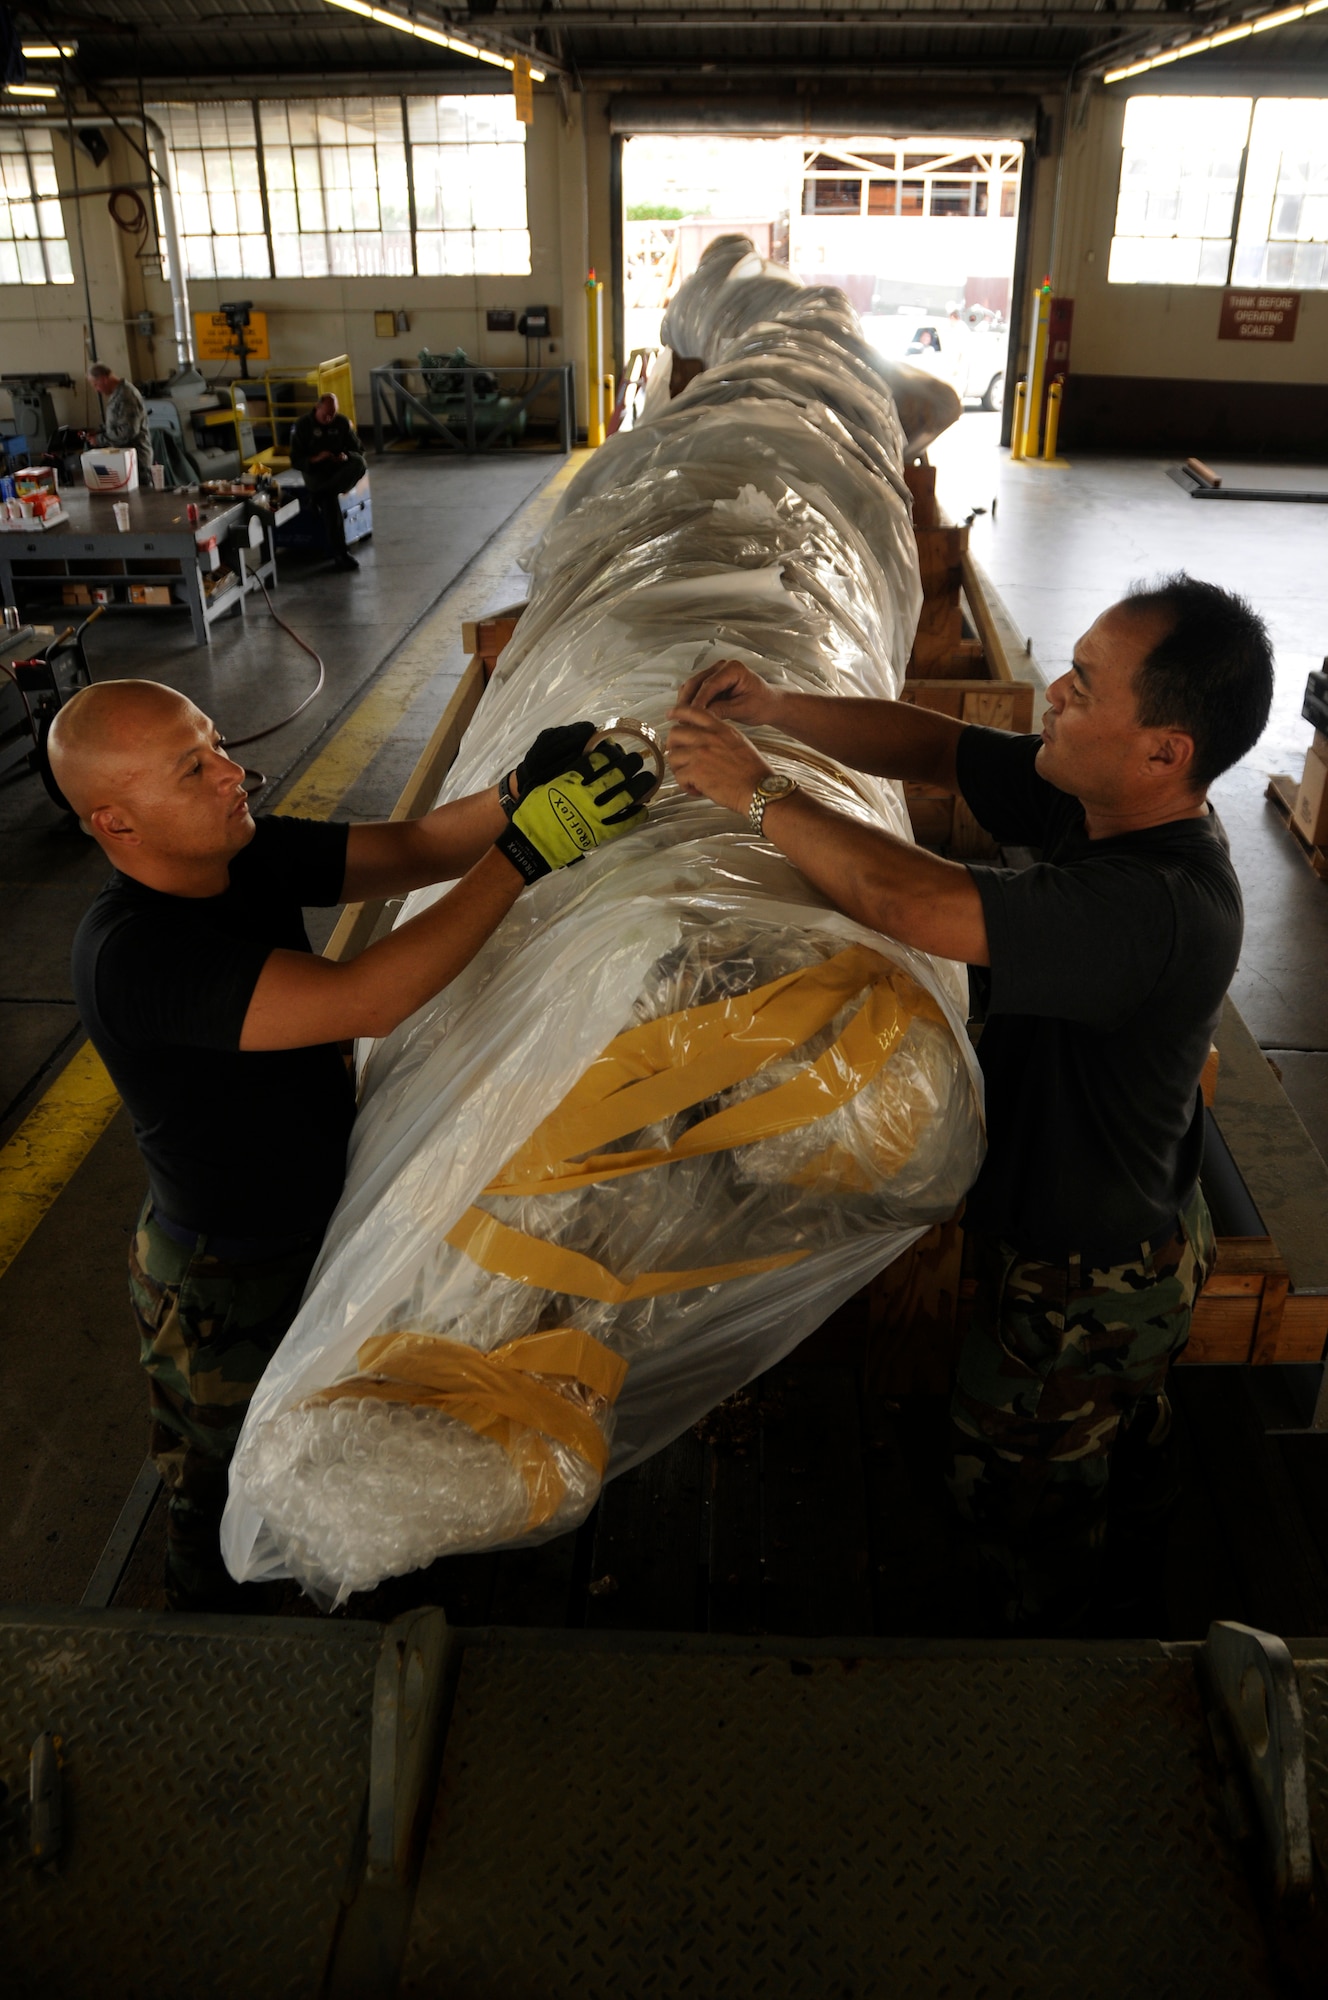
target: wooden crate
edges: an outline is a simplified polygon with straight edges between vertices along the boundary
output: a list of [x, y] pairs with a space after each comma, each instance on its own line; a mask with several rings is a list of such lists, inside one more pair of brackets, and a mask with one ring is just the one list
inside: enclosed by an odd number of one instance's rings
[[462, 645], [471, 662], [479, 660], [483, 681], [486, 685], [501, 653], [510, 642], [525, 604], [515, 604], [473, 621], [464, 621], [462, 627]]

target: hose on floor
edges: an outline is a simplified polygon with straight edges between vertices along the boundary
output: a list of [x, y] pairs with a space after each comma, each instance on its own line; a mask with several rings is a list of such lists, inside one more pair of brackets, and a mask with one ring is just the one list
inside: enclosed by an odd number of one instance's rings
[[[314, 685], [307, 695], [286, 715], [262, 729], [238, 738], [223, 736], [220, 746], [229, 752], [245, 747], [271, 736], [295, 720], [322, 692], [326, 679], [325, 664], [320, 654], [291, 627], [276, 611], [263, 578], [255, 572], [255, 579], [264, 597], [268, 612], [278, 626], [317, 664], [317, 674]], [[267, 782], [265, 774], [246, 766], [244, 774], [252, 789], [257, 790]]]

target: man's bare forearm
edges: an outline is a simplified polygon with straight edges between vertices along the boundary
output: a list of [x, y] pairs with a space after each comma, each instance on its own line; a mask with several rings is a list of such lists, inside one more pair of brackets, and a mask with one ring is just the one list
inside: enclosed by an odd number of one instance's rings
[[980, 897], [969, 870], [889, 834], [837, 813], [799, 791], [770, 803], [765, 810], [763, 833], [840, 911], [881, 933], [920, 950], [972, 964], [988, 964], [986, 927]]
[[470, 963], [518, 898], [525, 884], [516, 867], [496, 850], [491, 850], [438, 902], [343, 965], [298, 952], [275, 950], [265, 963], [246, 1014], [240, 1042], [243, 1050], [292, 1048], [355, 1037], [379, 1037], [390, 1032], [449, 983]]
[[957, 790], [956, 765], [957, 747], [964, 725], [950, 717], [905, 702], [779, 692], [773, 719], [775, 727], [851, 768], [884, 777]]
[[495, 787], [433, 809], [416, 820], [364, 823], [350, 828], [342, 900], [355, 901], [368, 897], [399, 894], [440, 881], [457, 879], [476, 863], [508, 825]]

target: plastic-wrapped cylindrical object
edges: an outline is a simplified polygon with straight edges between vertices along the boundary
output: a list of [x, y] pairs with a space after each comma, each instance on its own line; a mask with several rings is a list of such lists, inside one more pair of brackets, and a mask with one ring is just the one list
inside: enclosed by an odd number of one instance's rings
[[[798, 327], [838, 347], [843, 359], [861, 364], [887, 386], [896, 407], [909, 457], [917, 456], [961, 416], [962, 406], [954, 388], [926, 371], [880, 354], [866, 340], [847, 296], [837, 286], [804, 287], [788, 269], [760, 257], [748, 237], [735, 234], [720, 237], [707, 247], [696, 270], [683, 284], [663, 314], [660, 339], [672, 353], [705, 361], [708, 368], [749, 351], [747, 337], [762, 334], [762, 323], [772, 319], [782, 328]], [[659, 390], [647, 405], [646, 415], [658, 414]]]
[[[447, 1554], [556, 1535], [584, 1519], [604, 1479], [649, 1455], [785, 1353], [964, 1194], [982, 1155], [980, 1083], [964, 1026], [967, 986], [960, 969], [905, 948], [836, 913], [747, 821], [666, 781], [644, 829], [531, 886], [471, 965], [434, 1001], [361, 1056], [361, 1097], [346, 1185], [301, 1310], [255, 1394], [234, 1460], [222, 1549], [237, 1578], [293, 1575], [325, 1603]], [[721, 360], [655, 420], [608, 441], [576, 476], [532, 561], [532, 597], [468, 730], [442, 796], [460, 797], [496, 780], [546, 725], [630, 714], [664, 737], [680, 683], [701, 666], [733, 656], [779, 686], [887, 698], [898, 691], [922, 600], [894, 412], [880, 379], [825, 330], [764, 321], [728, 373]], [[901, 793], [767, 729], [752, 734], [771, 764], [843, 814], [909, 838]], [[411, 896], [406, 917], [442, 892]]]

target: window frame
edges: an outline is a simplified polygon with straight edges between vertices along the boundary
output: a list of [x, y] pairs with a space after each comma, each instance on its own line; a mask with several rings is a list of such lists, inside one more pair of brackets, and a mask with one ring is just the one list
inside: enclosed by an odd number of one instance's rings
[[[417, 197], [415, 150], [456, 143], [468, 156], [473, 142], [468, 130], [460, 140], [417, 140], [411, 133], [411, 104], [467, 103], [472, 96], [499, 99], [509, 108], [511, 100], [506, 92], [373, 92], [371, 88], [358, 97], [241, 97], [208, 101], [219, 107], [245, 107], [250, 118], [257, 163], [269, 281], [363, 278], [463, 276], [476, 277], [530, 276], [533, 269], [529, 216], [529, 161], [527, 128], [520, 120], [508, 119], [514, 130], [482, 142], [521, 150], [521, 228], [506, 220], [482, 229], [472, 220], [468, 228], [422, 228]], [[349, 102], [395, 107], [405, 171], [406, 230], [386, 230], [382, 223], [382, 186], [377, 155], [379, 135], [350, 151], [373, 151], [379, 223], [376, 231], [329, 229], [325, 221], [322, 230], [295, 229], [295, 241], [311, 236], [327, 246], [327, 271], [311, 273], [281, 271], [278, 262], [278, 238], [284, 243], [291, 232], [274, 227], [268, 158], [279, 144], [294, 157], [296, 145], [286, 118], [287, 139], [279, 143], [264, 132], [263, 108], [285, 111], [292, 106], [332, 110]], [[408, 271], [339, 272], [334, 265], [333, 248], [336, 237], [349, 237], [354, 241], [363, 236], [384, 239], [405, 237], [410, 248]], [[421, 237], [465, 235], [471, 243], [471, 261], [466, 271], [436, 272], [422, 267]], [[493, 270], [483, 267], [476, 253], [477, 238], [523, 237], [525, 268]], [[163, 124], [178, 208], [180, 196], [175, 166], [175, 151], [219, 152], [220, 146], [175, 146], [169, 124], [172, 111], [194, 111], [201, 101], [177, 99], [146, 107]], [[199, 282], [246, 282], [246, 273], [217, 275], [215, 250], [212, 272], [198, 274], [189, 269], [189, 243], [202, 233], [181, 228], [179, 232], [188, 277]], [[323, 140], [313, 142], [320, 157], [319, 182], [320, 208], [334, 188], [325, 180], [322, 164]], [[467, 176], [467, 201], [472, 202], [475, 187]], [[207, 241], [226, 240], [210, 230]], [[260, 275], [249, 273], [250, 281], [264, 282]], [[227, 153], [236, 142], [227, 139]]]
[[[1126, 158], [1125, 129], [1122, 125], [1120, 166], [1116, 184], [1116, 204], [1107, 260], [1107, 284], [1120, 286], [1145, 285], [1214, 290], [1240, 288], [1328, 292], [1328, 147], [1315, 154], [1319, 177], [1309, 196], [1325, 203], [1324, 220], [1314, 226], [1322, 233], [1291, 236], [1277, 227], [1286, 149], [1275, 133], [1260, 130], [1288, 105], [1304, 107], [1304, 124], [1313, 130], [1316, 116], [1328, 122], [1328, 96], [1288, 98], [1273, 93], [1223, 92], [1196, 93], [1188, 99], [1181, 93], [1153, 93], [1140, 90], [1125, 99], [1127, 119], [1130, 105], [1141, 100], [1160, 105], [1202, 101], [1221, 105], [1245, 103], [1249, 106], [1227, 237], [1199, 238], [1203, 242], [1226, 244], [1225, 271], [1223, 277], [1116, 277], [1111, 274], [1117, 242], [1147, 240], [1140, 236], [1122, 238], [1119, 227]], [[1273, 277], [1266, 272], [1271, 252], [1289, 252], [1290, 275]], [[1252, 274], [1252, 258], [1262, 252], [1262, 273]], [[1194, 240], [1156, 235], [1155, 241]], [[1318, 250], [1318, 258], [1300, 254]]]
[[[20, 236], [14, 232], [0, 240], [13, 246], [18, 274], [14, 279], [0, 278], [0, 285], [11, 286], [74, 284], [75, 278], [55, 164], [53, 134], [43, 127], [40, 133], [47, 143], [36, 150], [50, 157], [52, 178], [56, 183], [54, 190], [43, 193], [38, 189], [29, 139], [33, 135], [26, 131], [21, 120], [6, 123], [6, 129], [16, 132], [21, 142], [19, 146], [4, 148], [6, 156], [23, 159], [28, 187], [28, 202], [12, 195], [0, 185], [0, 200], [6, 213], [14, 207], [31, 207], [36, 232], [35, 236]], [[38, 279], [24, 275], [19, 264], [19, 245], [38, 245], [43, 274]], [[42, 209], [52, 203], [57, 208], [60, 218], [60, 234], [54, 237], [46, 235], [42, 221]], [[49, 250], [57, 244], [63, 248], [69, 268], [67, 274], [54, 274]]]

